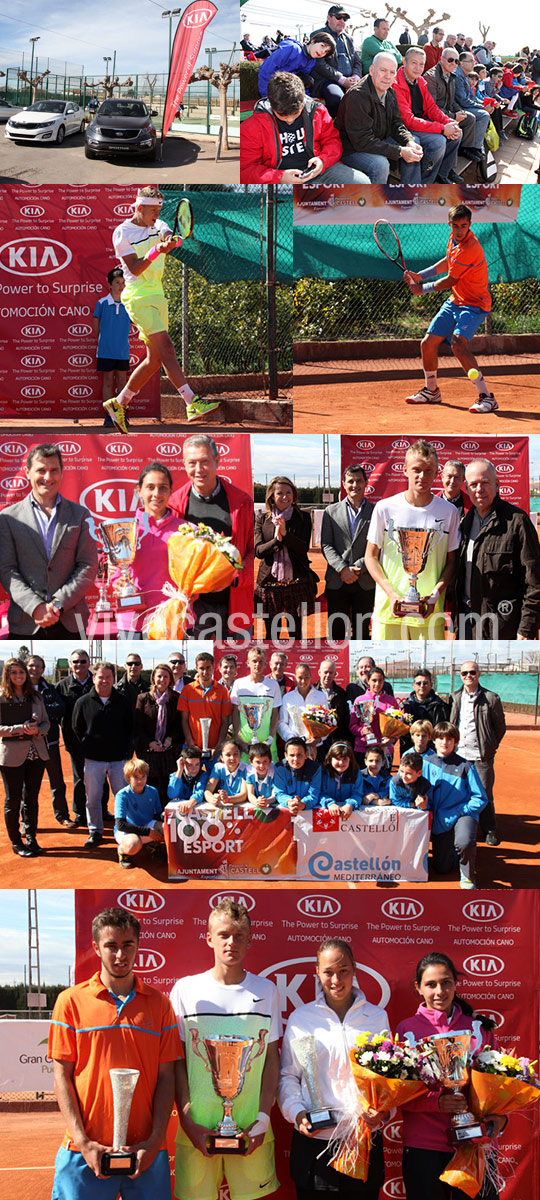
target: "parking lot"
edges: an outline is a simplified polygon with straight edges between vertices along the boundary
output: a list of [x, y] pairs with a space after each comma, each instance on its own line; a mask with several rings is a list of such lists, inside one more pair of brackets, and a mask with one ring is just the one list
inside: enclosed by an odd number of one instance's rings
[[0, 125], [0, 183], [26, 183], [34, 185], [51, 183], [62, 184], [91, 184], [95, 183], [124, 184], [132, 179], [137, 183], [159, 179], [162, 183], [188, 183], [194, 181], [193, 168], [196, 163], [196, 183], [229, 184], [239, 182], [239, 145], [223, 153], [219, 162], [215, 163], [216, 141], [214, 136], [196, 135], [187, 138], [179, 134], [169, 133], [163, 145], [163, 160], [160, 161], [159, 144], [156, 160], [152, 162], [127, 157], [110, 159], [86, 160], [84, 153], [84, 137], [80, 134], [71, 135], [60, 145], [37, 144], [17, 145], [4, 137], [4, 127]]

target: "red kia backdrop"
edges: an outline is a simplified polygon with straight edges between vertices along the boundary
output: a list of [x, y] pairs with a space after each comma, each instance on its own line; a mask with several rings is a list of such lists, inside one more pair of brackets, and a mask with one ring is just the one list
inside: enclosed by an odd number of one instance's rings
[[349, 645], [339, 649], [332, 647], [327, 649], [326, 644], [310, 639], [300, 642], [291, 643], [291, 649], [283, 651], [281, 646], [262, 642], [249, 642], [237, 648], [237, 644], [216, 642], [214, 652], [217, 666], [223, 654], [234, 653], [237, 660], [240, 675], [248, 674], [247, 655], [253, 645], [261, 646], [266, 652], [268, 663], [273, 652], [285, 652], [287, 656], [286, 674], [294, 674], [295, 667], [300, 663], [306, 663], [311, 669], [315, 686], [317, 686], [318, 669], [322, 660], [328, 658], [336, 663], [336, 683], [345, 688], [349, 682]]
[[[528, 437], [466, 437], [462, 438], [438, 436], [429, 440], [437, 451], [439, 462], [439, 471], [434, 488], [435, 492], [442, 487], [440, 473], [447, 459], [456, 459], [466, 464], [478, 456], [487, 458], [492, 461], [497, 471], [501, 497], [529, 512], [530, 503]], [[342, 435], [341, 440], [341, 458], [342, 470], [351, 463], [362, 463], [368, 476], [368, 483], [365, 494], [372, 502], [406, 489], [406, 482], [403, 467], [406, 450], [416, 441], [416, 437], [364, 436]]]
[[[91, 922], [94, 915], [106, 906], [119, 905], [135, 914], [142, 924], [138, 971], [146, 982], [169, 993], [177, 977], [209, 969], [213, 962], [204, 938], [210, 908], [227, 894], [244, 903], [250, 911], [253, 937], [248, 960], [248, 968], [269, 978], [278, 986], [284, 1021], [294, 1008], [315, 998], [315, 952], [320, 941], [330, 935], [345, 936], [353, 946], [357, 966], [357, 981], [370, 1002], [387, 1007], [392, 1027], [417, 1008], [412, 983], [416, 962], [424, 953], [438, 949], [449, 954], [462, 974], [459, 991], [474, 1007], [494, 1018], [501, 1047], [538, 1058], [539, 976], [538, 948], [540, 901], [538, 893], [529, 891], [485, 891], [470, 899], [439, 889], [430, 892], [428, 907], [423, 893], [393, 894], [375, 890], [362, 892], [293, 890], [285, 888], [198, 890], [182, 887], [182, 891], [104, 890], [76, 892], [76, 982], [82, 981], [95, 971], [97, 961], [91, 949]], [[502, 1191], [505, 1200], [532, 1200], [540, 1164], [538, 1107], [511, 1116], [501, 1143], [499, 1164], [506, 1182]], [[400, 1120], [396, 1119], [385, 1130], [386, 1181], [380, 1197], [402, 1197]], [[293, 1196], [286, 1162], [291, 1133], [274, 1106], [272, 1117], [278, 1140], [278, 1171], [284, 1195]]]
[[[102, 378], [96, 370], [97, 339], [93, 336], [92, 319], [97, 300], [108, 294], [107, 272], [118, 263], [112, 248], [112, 230], [131, 214], [137, 187], [43, 185], [38, 187], [4, 186], [0, 213], [0, 412], [3, 417], [85, 417], [99, 415], [102, 398]], [[157, 372], [130, 404], [133, 415], [158, 416], [160, 411], [160, 386]], [[132, 369], [146, 355], [145, 347], [133, 330], [130, 339], [130, 361]]]

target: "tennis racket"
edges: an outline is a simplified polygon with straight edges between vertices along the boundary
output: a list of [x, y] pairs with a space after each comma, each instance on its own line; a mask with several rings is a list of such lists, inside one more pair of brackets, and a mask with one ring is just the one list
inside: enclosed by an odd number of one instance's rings
[[386, 219], [380, 219], [375, 223], [374, 230], [374, 237], [377, 245], [382, 254], [389, 260], [394, 263], [404, 272], [407, 270], [402, 251], [398, 235], [393, 226]]
[[194, 218], [193, 209], [189, 199], [183, 197], [177, 205], [172, 233], [174, 238], [178, 232], [184, 241], [191, 236], [194, 225]]

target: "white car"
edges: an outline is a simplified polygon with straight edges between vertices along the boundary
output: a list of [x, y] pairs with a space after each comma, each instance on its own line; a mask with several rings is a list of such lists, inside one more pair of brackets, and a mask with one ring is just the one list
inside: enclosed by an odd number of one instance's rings
[[84, 133], [85, 125], [84, 110], [73, 102], [52, 99], [37, 101], [9, 119], [6, 124], [5, 137], [18, 142], [54, 142], [60, 145], [69, 134]]
[[2, 99], [0, 102], [0, 122], [7, 121], [12, 116], [22, 110], [23, 106], [14, 104], [9, 101]]

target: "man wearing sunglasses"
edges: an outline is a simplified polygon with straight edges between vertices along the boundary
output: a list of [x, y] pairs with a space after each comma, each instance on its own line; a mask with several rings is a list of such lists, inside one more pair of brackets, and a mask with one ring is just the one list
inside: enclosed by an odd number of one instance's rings
[[479, 682], [480, 670], [476, 661], [466, 661], [461, 668], [462, 686], [453, 694], [450, 720], [460, 731], [459, 754], [474, 765], [488, 798], [488, 804], [479, 815], [479, 841], [481, 830], [488, 845], [497, 846], [499, 842], [496, 829], [496, 818], [493, 795], [494, 779], [494, 758], [499, 745], [506, 731], [505, 717], [500, 697], [495, 693], [482, 687]]
[[169, 656], [168, 661], [168, 665], [172, 671], [174, 682], [174, 691], [180, 694], [186, 684], [192, 682], [192, 679], [185, 676], [186, 662], [184, 655], [179, 651], [172, 651]]
[[460, 149], [461, 154], [475, 145], [476, 122], [474, 113], [465, 111], [456, 100], [456, 85], [455, 74], [459, 61], [459, 52], [455, 49], [450, 47], [443, 50], [436, 64], [427, 69], [424, 74], [424, 79], [428, 89], [437, 106], [458, 122], [462, 133], [462, 139]]

